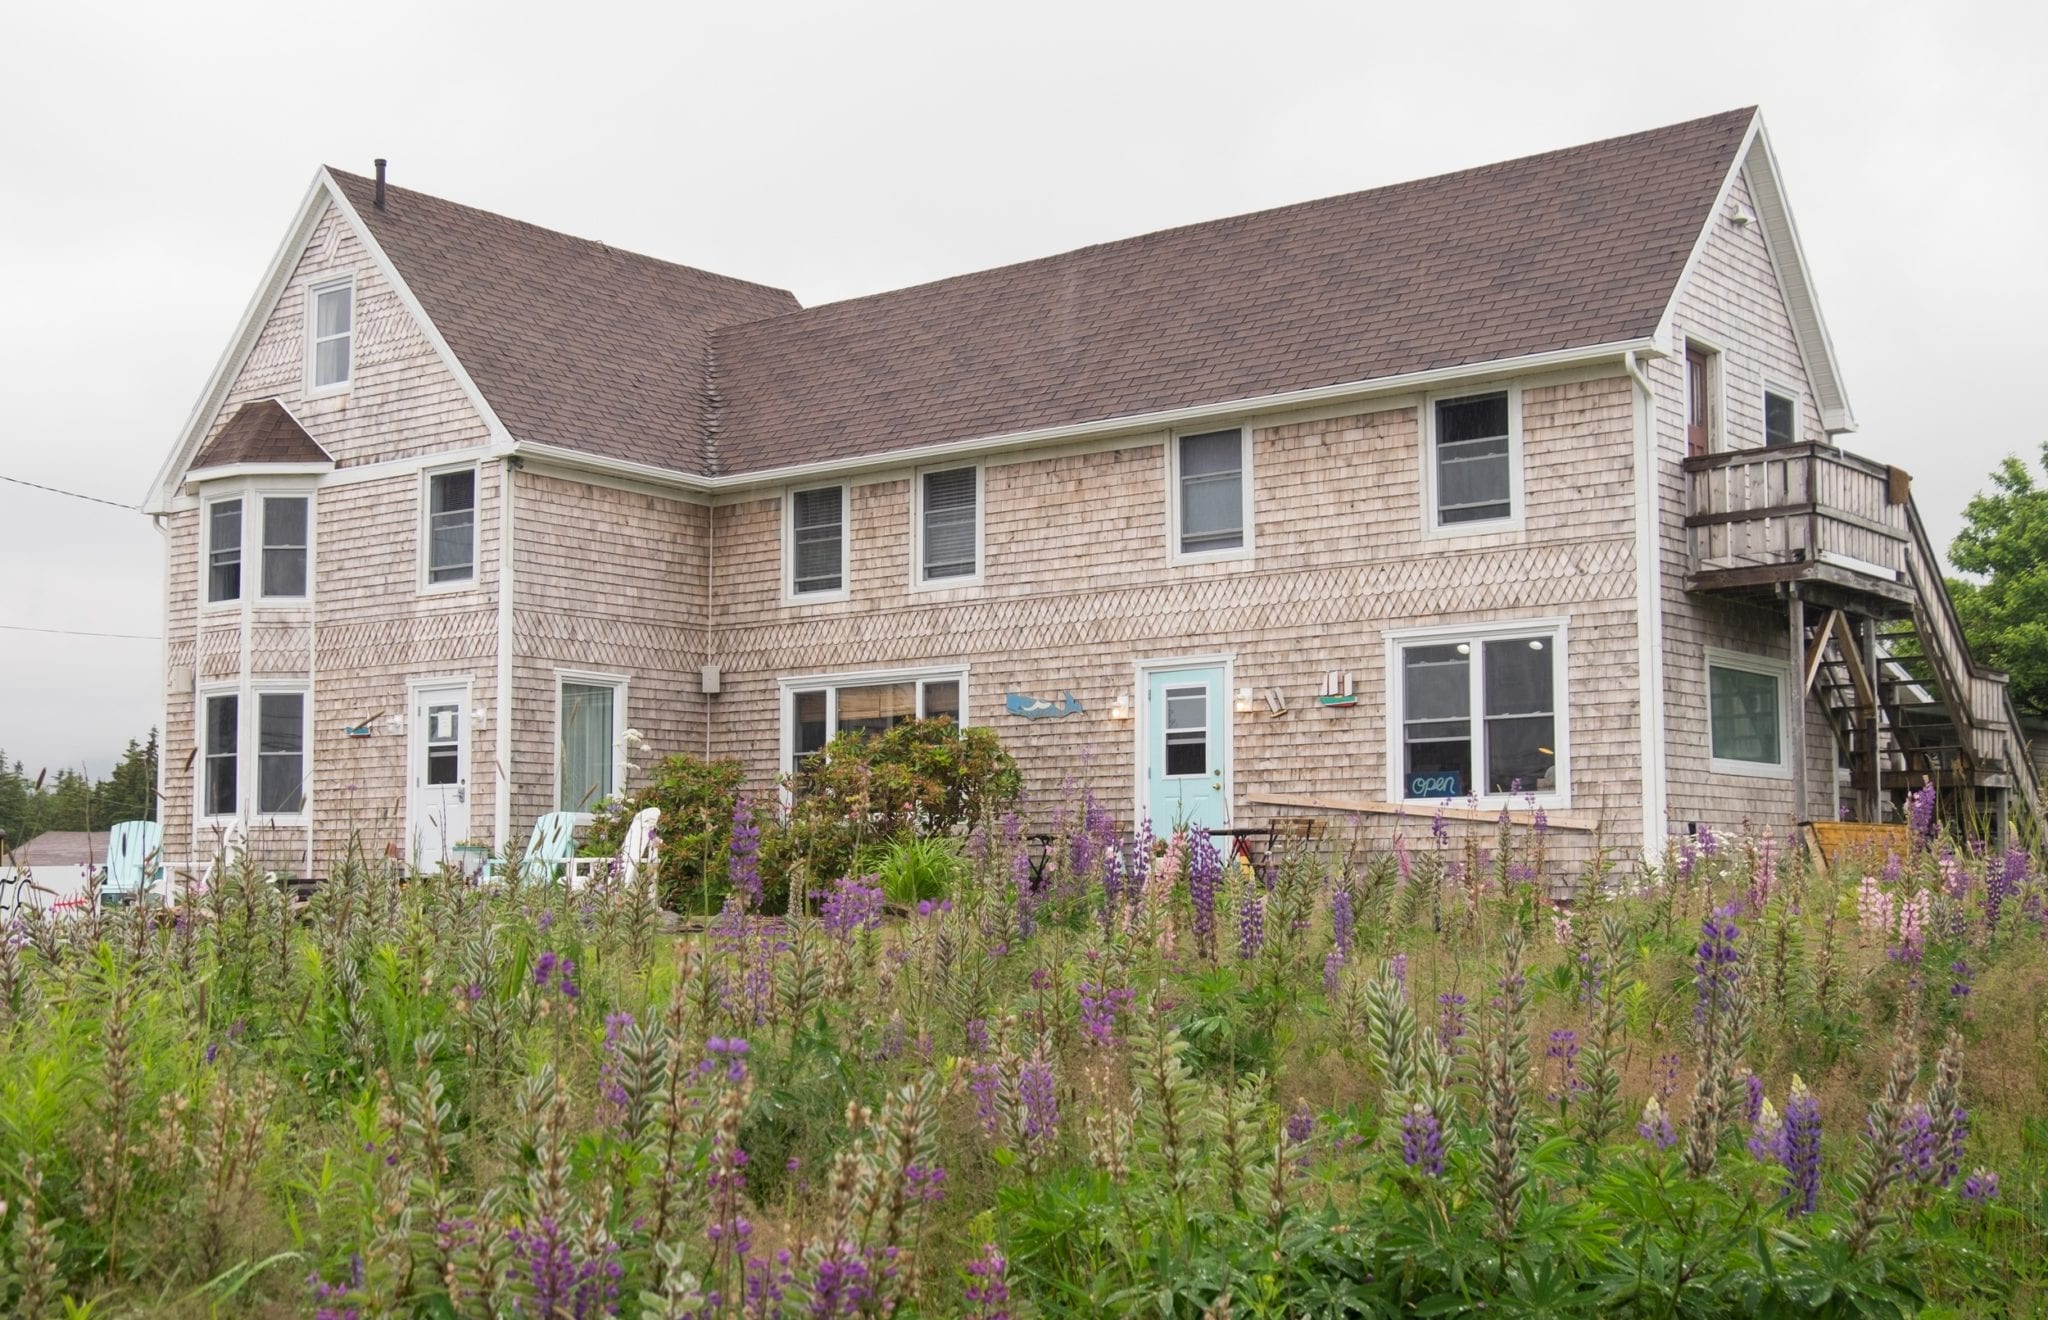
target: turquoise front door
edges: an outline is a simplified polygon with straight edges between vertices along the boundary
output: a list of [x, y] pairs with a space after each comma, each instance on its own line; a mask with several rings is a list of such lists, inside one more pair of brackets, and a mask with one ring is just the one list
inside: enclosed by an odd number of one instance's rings
[[1196, 825], [1213, 829], [1227, 825], [1225, 710], [1226, 686], [1222, 666], [1150, 671], [1147, 680], [1147, 703], [1145, 713], [1145, 802], [1154, 831], [1163, 835], [1178, 827]]

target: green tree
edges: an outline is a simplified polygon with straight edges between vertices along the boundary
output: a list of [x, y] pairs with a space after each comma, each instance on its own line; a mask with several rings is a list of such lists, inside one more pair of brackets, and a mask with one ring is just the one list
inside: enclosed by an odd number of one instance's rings
[[157, 759], [159, 752], [157, 731], [152, 727], [145, 745], [130, 740], [121, 761], [106, 779], [95, 786], [93, 816], [96, 827], [129, 820], [152, 820], [156, 818], [155, 784]]
[[31, 795], [28, 782], [18, 761], [9, 762], [4, 752], [0, 750], [0, 830], [5, 833], [9, 846], [17, 846], [26, 841], [31, 826], [32, 814]]
[[[1950, 547], [1950, 560], [1966, 577], [1949, 579], [1949, 589], [1972, 651], [1982, 662], [2009, 671], [2014, 702], [2028, 712], [2048, 713], [2048, 487], [2037, 485], [2032, 472], [2017, 456], [2008, 456], [1991, 475], [1993, 490], [1976, 495], [1965, 509], [1965, 525]], [[2042, 449], [2044, 465], [2048, 465], [2048, 443]]]

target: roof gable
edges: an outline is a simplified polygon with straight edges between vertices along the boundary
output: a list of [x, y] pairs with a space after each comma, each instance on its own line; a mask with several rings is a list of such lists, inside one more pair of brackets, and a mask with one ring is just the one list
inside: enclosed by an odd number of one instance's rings
[[401, 188], [387, 187], [385, 208], [376, 208], [374, 181], [331, 168], [328, 175], [514, 439], [690, 473], [715, 471], [708, 442], [711, 418], [710, 334], [716, 326], [789, 312], [799, 305], [787, 292], [632, 253]]
[[260, 464], [297, 465], [331, 463], [331, 456], [305, 431], [287, 409], [274, 398], [253, 402], [240, 407], [216, 436], [195, 457], [191, 466], [194, 471], [233, 465]]
[[1167, 231], [719, 330], [714, 336], [722, 410], [717, 422], [724, 472], [741, 473], [1356, 382], [1652, 337], [1756, 115], [1749, 109], [1438, 177]]

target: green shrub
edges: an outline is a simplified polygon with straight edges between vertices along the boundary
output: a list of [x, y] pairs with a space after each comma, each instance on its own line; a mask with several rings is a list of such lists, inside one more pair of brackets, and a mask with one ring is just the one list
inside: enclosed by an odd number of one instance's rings
[[877, 736], [860, 730], [840, 734], [806, 762], [796, 778], [788, 824], [793, 852], [802, 857], [813, 885], [827, 884], [850, 871], [863, 850], [911, 835], [940, 835], [985, 818], [1016, 800], [1022, 783], [1014, 761], [993, 731], [983, 728], [959, 729], [949, 718], [906, 721]]
[[660, 808], [657, 891], [663, 907], [686, 913], [715, 913], [722, 904], [726, 888], [728, 857], [734, 814], [744, 784], [743, 770], [736, 761], [706, 761], [684, 753], [666, 757], [653, 767], [644, 785], [605, 808], [591, 824], [583, 849], [585, 855], [612, 856], [621, 848], [631, 817], [646, 807]]
[[962, 842], [955, 837], [910, 835], [893, 840], [884, 847], [869, 850], [863, 857], [859, 870], [878, 876], [887, 901], [906, 908], [921, 901], [943, 899], [955, 894], [967, 876], [967, 863]]

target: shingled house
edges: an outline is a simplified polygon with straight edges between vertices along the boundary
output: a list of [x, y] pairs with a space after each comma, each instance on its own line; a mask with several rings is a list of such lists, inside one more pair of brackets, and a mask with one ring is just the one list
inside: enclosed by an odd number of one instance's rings
[[[1543, 810], [1572, 837], [1654, 850], [1692, 824], [1876, 814], [1924, 773], [1996, 807], [2037, 798], [2001, 676], [1975, 665], [1956, 630], [1904, 476], [1837, 446], [1855, 425], [1762, 121], [1749, 109], [1553, 153], [1106, 244], [808, 310], [787, 292], [607, 247], [334, 169], [321, 170], [148, 500], [166, 536], [165, 824], [174, 849], [239, 816], [271, 864], [315, 873], [353, 837], [431, 864], [457, 845], [515, 845], [540, 812], [587, 809], [630, 783], [629, 726], [649, 750], [737, 758], [763, 790], [836, 731], [940, 713], [998, 729], [1040, 791], [1091, 789], [1123, 816], [1239, 822], [1321, 808], [1385, 825], [1449, 799]], [[1909, 627], [1925, 654], [1910, 670], [1887, 639]]]

